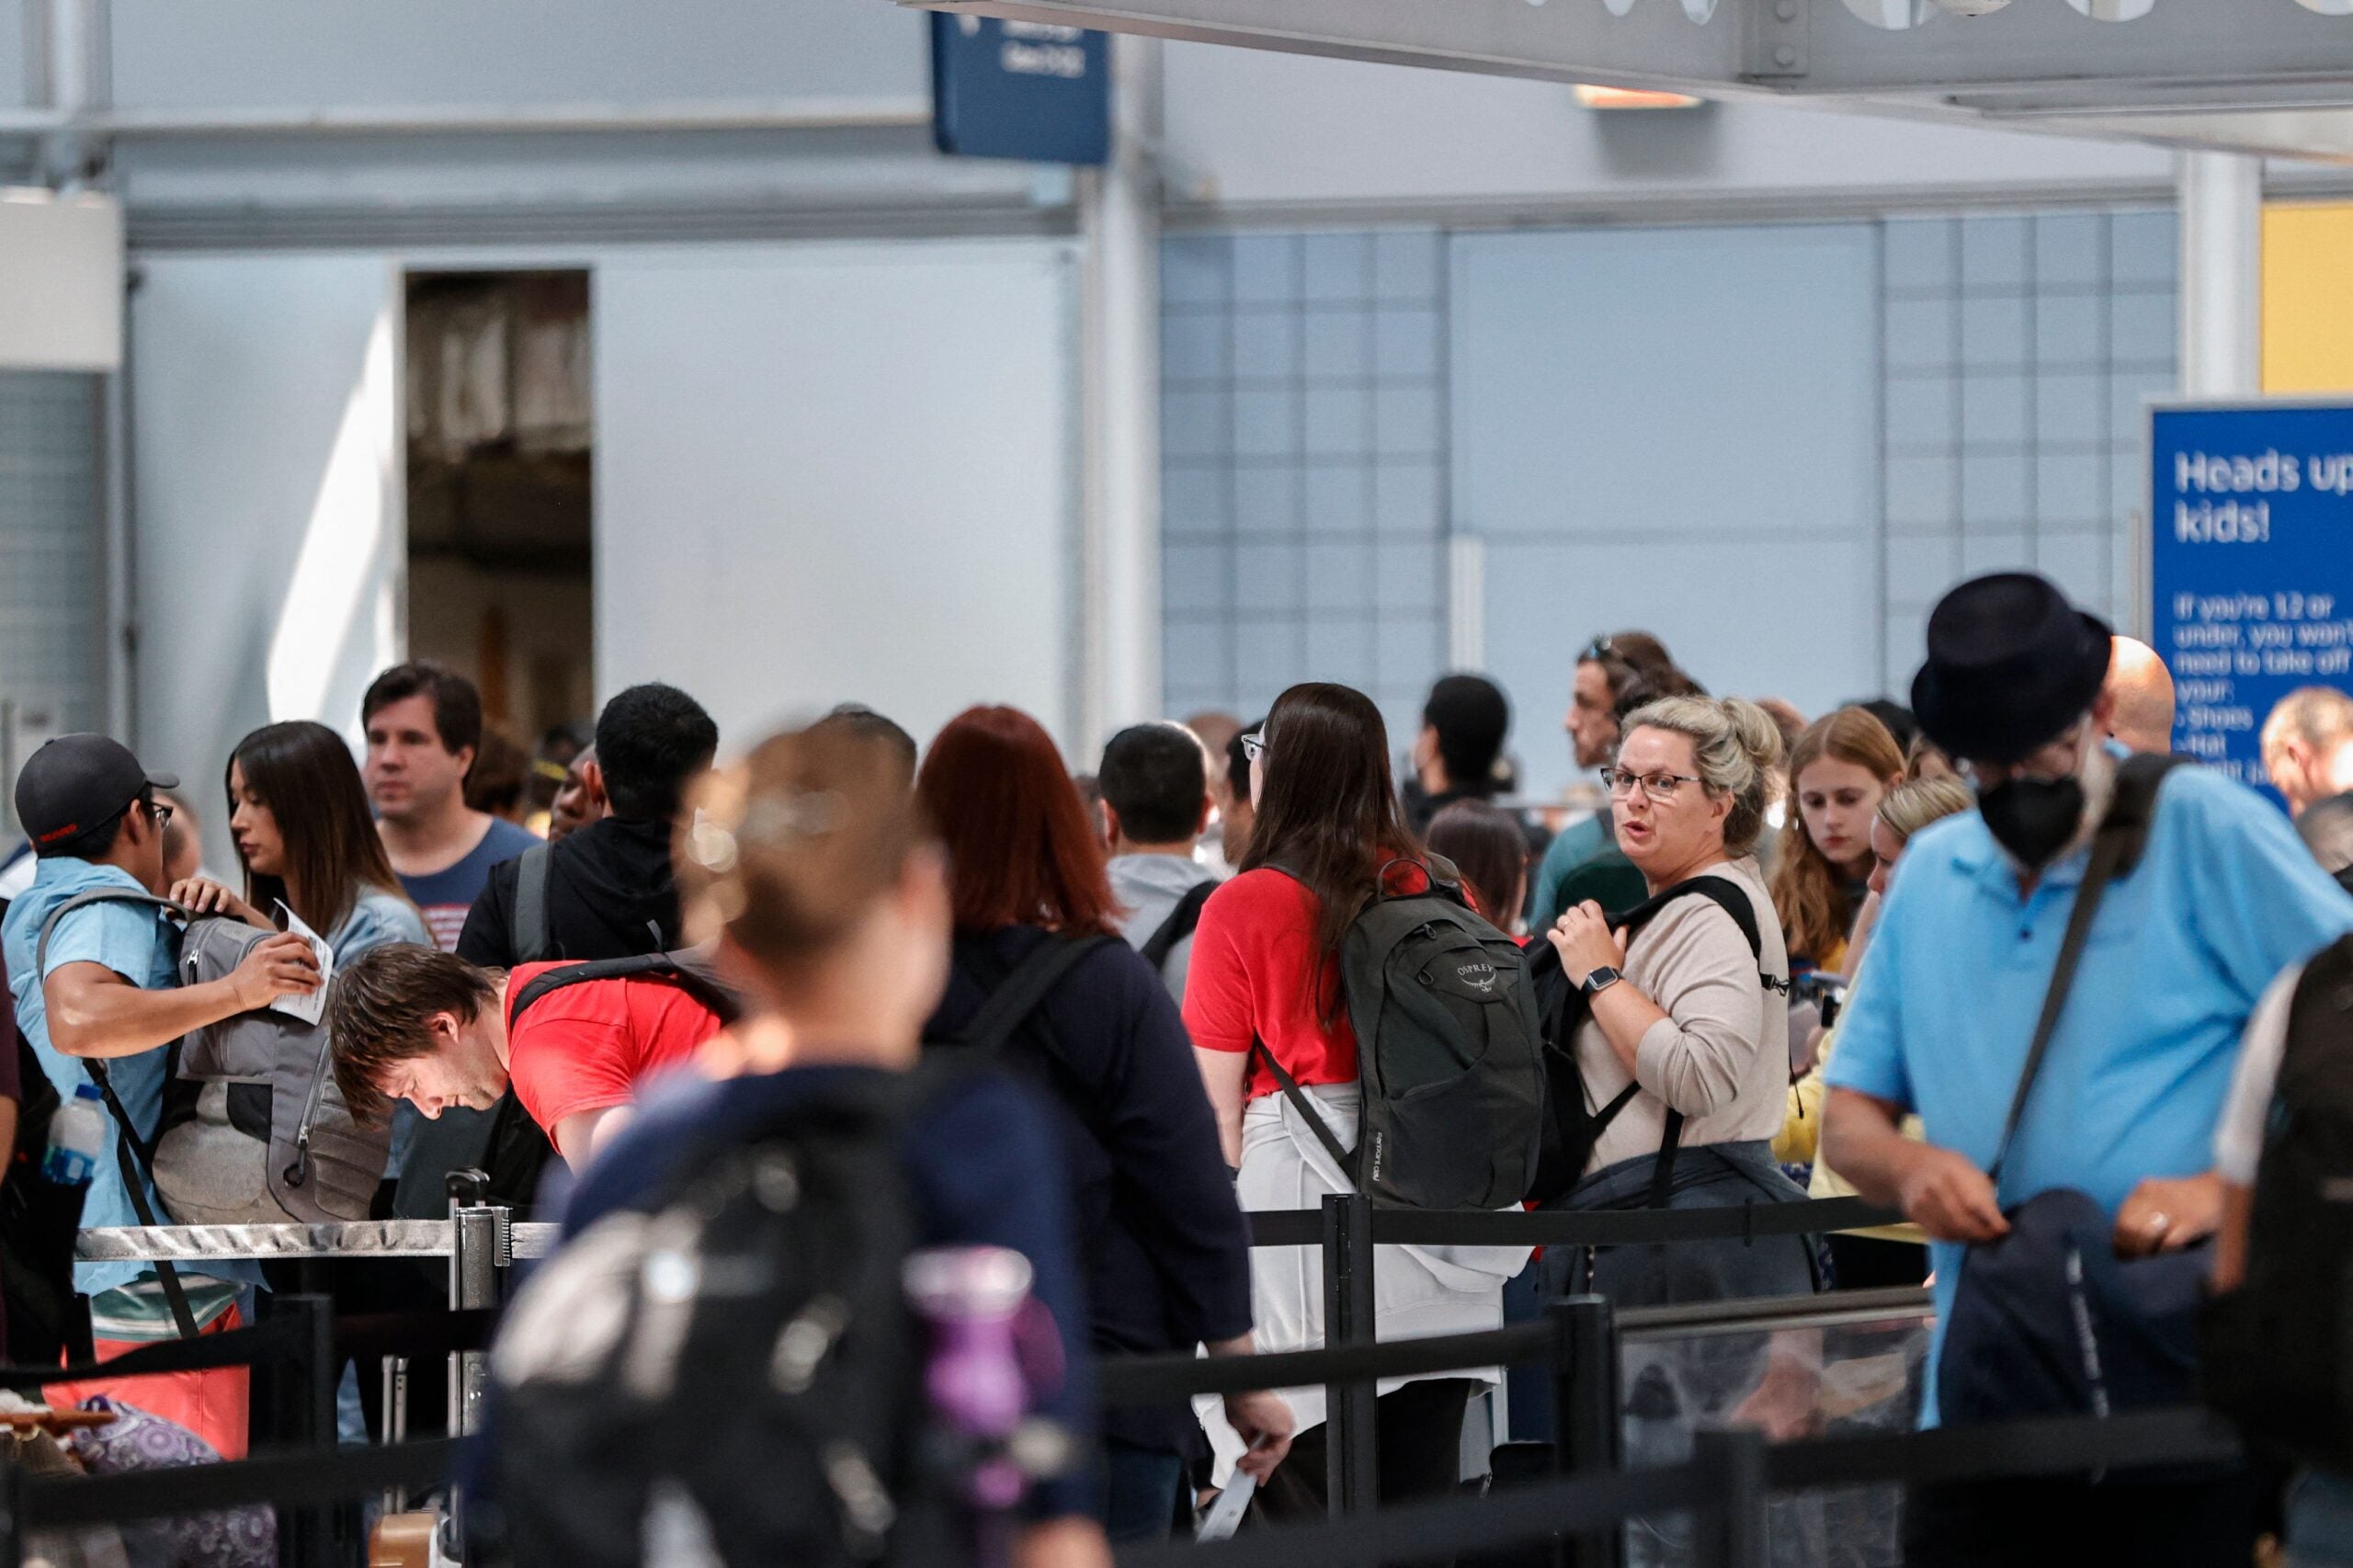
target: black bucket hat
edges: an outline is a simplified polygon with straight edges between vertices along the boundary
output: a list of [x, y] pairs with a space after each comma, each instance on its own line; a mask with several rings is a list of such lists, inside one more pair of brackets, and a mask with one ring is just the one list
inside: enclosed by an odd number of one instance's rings
[[1927, 626], [1927, 658], [1912, 685], [1912, 706], [1927, 738], [1954, 758], [2000, 764], [2018, 762], [2060, 736], [2093, 705], [2105, 681], [2111, 653], [2111, 629], [2098, 618], [2075, 608], [2053, 585], [2033, 574], [2012, 573], [1980, 577], [1957, 586], [1938, 604]]

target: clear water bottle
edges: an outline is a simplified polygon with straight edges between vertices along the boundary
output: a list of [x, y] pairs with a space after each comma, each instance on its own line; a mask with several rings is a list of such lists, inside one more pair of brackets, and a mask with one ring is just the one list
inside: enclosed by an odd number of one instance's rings
[[61, 1105], [51, 1119], [49, 1142], [41, 1166], [43, 1178], [54, 1185], [81, 1187], [91, 1183], [105, 1143], [105, 1115], [98, 1088], [93, 1084], [77, 1085], [73, 1098]]

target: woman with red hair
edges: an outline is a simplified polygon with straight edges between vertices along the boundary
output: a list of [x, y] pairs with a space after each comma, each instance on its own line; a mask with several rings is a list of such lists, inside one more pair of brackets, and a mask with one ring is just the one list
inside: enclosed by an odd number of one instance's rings
[[[951, 979], [925, 1038], [945, 1051], [1002, 1034], [1005, 1062], [1039, 1077], [1058, 1104], [1097, 1352], [1112, 1354], [1188, 1351], [1205, 1344], [1213, 1355], [1252, 1351], [1248, 1240], [1182, 1018], [1153, 967], [1120, 938], [1102, 846], [1053, 741], [1031, 717], [1008, 707], [974, 707], [952, 721], [933, 742], [917, 775], [916, 792], [949, 851], [955, 940]], [[1113, 1541], [1166, 1538], [1176, 1514], [1192, 1415], [1183, 1405], [1106, 1410], [1107, 1530]], [[1245, 1463], [1263, 1479], [1289, 1450], [1290, 1409], [1270, 1392], [1230, 1396], [1226, 1415], [1255, 1449]]]

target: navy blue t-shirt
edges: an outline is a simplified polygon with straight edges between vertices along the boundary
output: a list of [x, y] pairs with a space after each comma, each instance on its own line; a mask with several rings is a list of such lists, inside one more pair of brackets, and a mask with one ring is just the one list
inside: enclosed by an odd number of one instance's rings
[[435, 944], [445, 951], [454, 951], [471, 909], [486, 884], [493, 867], [519, 856], [542, 840], [528, 830], [504, 819], [493, 817], [482, 840], [466, 855], [439, 871], [419, 876], [400, 876], [403, 890], [422, 914]]
[[[1097, 1429], [1092, 1358], [1060, 1154], [1046, 1110], [1036, 1092], [1000, 1073], [974, 1072], [953, 1078], [910, 1117], [904, 1130], [904, 1160], [925, 1245], [998, 1245], [1022, 1253], [1033, 1267], [1032, 1296], [1050, 1312], [1060, 1335], [1066, 1369], [1061, 1386], [1040, 1400], [1040, 1412], [1063, 1426], [1091, 1452]], [[847, 1065], [813, 1065], [715, 1083], [678, 1073], [641, 1104], [631, 1122], [585, 1172], [563, 1213], [563, 1234], [569, 1239], [607, 1214], [653, 1203], [686, 1157], [749, 1139], [795, 1103], [884, 1073], [886, 1069]], [[1099, 1483], [1091, 1465], [1035, 1487], [1027, 1510], [1033, 1518], [1098, 1515]]]

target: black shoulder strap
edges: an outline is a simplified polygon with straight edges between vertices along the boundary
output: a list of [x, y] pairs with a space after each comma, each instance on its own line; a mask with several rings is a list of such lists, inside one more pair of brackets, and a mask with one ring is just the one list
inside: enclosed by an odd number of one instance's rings
[[[99, 1089], [103, 1100], [117, 1125], [116, 1152], [119, 1171], [141, 1225], [153, 1228], [160, 1223], [147, 1197], [148, 1184], [153, 1181], [152, 1154], [141, 1139], [131, 1117], [116, 1093], [105, 1065], [96, 1059], [85, 1059], [82, 1064]], [[184, 1338], [197, 1338], [199, 1330], [175, 1264], [165, 1259], [155, 1259], [153, 1266], [178, 1334]]]
[[542, 841], [525, 850], [517, 859], [515, 910], [511, 937], [514, 957], [517, 963], [545, 961], [560, 957], [551, 948], [549, 920], [549, 896], [551, 884], [552, 844]]
[[1218, 885], [1214, 881], [1205, 881], [1188, 891], [1141, 949], [1142, 955], [1156, 972], [1162, 969], [1174, 948], [1197, 929], [1202, 910]]
[[1264, 1041], [1254, 1034], [1251, 1050], [1253, 1055], [1266, 1066], [1288, 1101], [1305, 1121], [1339, 1169], [1353, 1184], [1357, 1179], [1351, 1153], [1341, 1145], [1336, 1136], [1293, 1076], [1282, 1066]]
[[985, 1000], [953, 1042], [962, 1050], [989, 1056], [996, 1054], [1054, 990], [1075, 965], [1093, 951], [1117, 938], [1099, 936], [1073, 939], [1049, 935], [989, 990]]
[[[152, 1153], [116, 1092], [102, 1061], [85, 1057], [81, 1064], [97, 1087], [119, 1131], [115, 1142], [119, 1175], [141, 1224], [151, 1227], [159, 1223], [146, 1195], [152, 1179]], [[67, 915], [97, 903], [117, 902], [144, 904], [193, 919], [192, 912], [172, 901], [131, 888], [98, 888], [66, 899], [44, 918], [36, 947], [35, 984], [45, 983], [48, 953], [55, 929]], [[153, 1266], [181, 1337], [195, 1338], [199, 1331], [176, 1267], [171, 1261], [157, 1259]]]
[[725, 1019], [738, 1012], [736, 1000], [721, 990], [677, 953], [657, 952], [615, 959], [561, 964], [541, 973], [509, 995], [506, 1017], [510, 1029], [528, 1008], [550, 993], [575, 984], [611, 980], [645, 979], [672, 983]]
[[[1790, 980], [1767, 973], [1762, 967], [1762, 936], [1752, 903], [1743, 888], [1724, 877], [1702, 873], [1668, 886], [1616, 921], [1630, 933], [1649, 922], [1677, 900], [1689, 895], [1705, 898], [1724, 911], [1741, 930], [1758, 965], [1757, 975], [1763, 989], [1787, 994]], [[1656, 1156], [1647, 1201], [1650, 1208], [1665, 1208], [1668, 1203], [1680, 1142], [1687, 1118], [1670, 1107], [1665, 1113], [1662, 1141]], [[1631, 1085], [1604, 1111], [1597, 1128], [1605, 1126], [1631, 1097], [1636, 1085]]]
[[2114, 797], [2095, 835], [2088, 860], [2063, 938], [2062, 946], [1988, 1174], [1995, 1181], [2066, 1002], [2096, 915], [2111, 882], [2132, 873], [2145, 850], [2164, 778], [2183, 758], [2163, 755], [2140, 755], [2128, 759], [2118, 769]]

